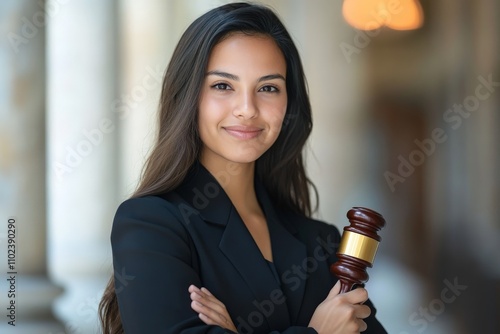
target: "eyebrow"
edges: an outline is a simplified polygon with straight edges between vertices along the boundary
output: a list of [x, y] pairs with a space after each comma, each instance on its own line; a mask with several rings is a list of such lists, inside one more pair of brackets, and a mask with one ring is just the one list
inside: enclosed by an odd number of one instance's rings
[[[225, 72], [214, 70], [215, 71], [211, 71], [207, 72], [206, 76], [213, 75], [225, 78], [236, 81], [238, 81], [241, 79], [236, 75]], [[280, 79], [284, 81], [286, 81], [285, 77], [282, 75], [278, 73], [274, 74], [271, 74], [263, 76], [258, 79], [258, 82], [275, 79]]]

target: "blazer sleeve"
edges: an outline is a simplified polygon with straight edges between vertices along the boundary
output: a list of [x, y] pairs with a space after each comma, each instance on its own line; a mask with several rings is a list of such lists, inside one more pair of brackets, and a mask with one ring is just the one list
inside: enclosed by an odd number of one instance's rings
[[[176, 205], [159, 197], [150, 196], [127, 200], [120, 205], [114, 219], [111, 236], [115, 282], [115, 289], [122, 323], [125, 333], [130, 334], [157, 333], [180, 334], [222, 334], [229, 331], [217, 326], [210, 326], [203, 323], [192, 309], [188, 290], [189, 284], [202, 285], [196, 268], [198, 267], [195, 249], [179, 210]], [[292, 327], [280, 333], [287, 334], [315, 334], [315, 329], [302, 327]]]

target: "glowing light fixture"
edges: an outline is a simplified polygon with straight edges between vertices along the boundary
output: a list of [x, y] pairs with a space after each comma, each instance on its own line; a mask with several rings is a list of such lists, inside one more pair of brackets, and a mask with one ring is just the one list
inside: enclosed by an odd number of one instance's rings
[[343, 15], [346, 21], [356, 29], [365, 30], [373, 30], [385, 26], [395, 30], [411, 30], [420, 28], [423, 23], [423, 11], [421, 5], [418, 0], [344, 0], [343, 7]]

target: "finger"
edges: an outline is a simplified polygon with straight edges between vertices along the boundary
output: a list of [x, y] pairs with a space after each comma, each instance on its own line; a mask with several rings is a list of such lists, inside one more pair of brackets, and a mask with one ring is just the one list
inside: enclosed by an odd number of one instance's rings
[[219, 304], [222, 306], [224, 306], [224, 304], [218, 300], [215, 296], [213, 296], [209, 290], [204, 287], [202, 287], [199, 291], [203, 296], [209, 300], [210, 300]]
[[328, 298], [332, 298], [339, 294], [341, 285], [339, 279], [334, 286], [330, 291], [327, 297]]
[[200, 315], [203, 315], [202, 319], [205, 323], [210, 324], [216, 324], [224, 327], [229, 325], [228, 324], [229, 322], [227, 318], [223, 315], [211, 308], [196, 301], [193, 301], [191, 304], [192, 309]]
[[202, 286], [201, 291], [210, 296], [213, 296], [210, 292], [209, 290], [204, 287], [203, 288]]
[[203, 293], [197, 292], [193, 292], [190, 294], [190, 298], [194, 301], [196, 301], [203, 305], [216, 311], [222, 314], [226, 313], [226, 309], [224, 305], [219, 301], [218, 300], [202, 294]]
[[208, 316], [200, 312], [199, 317], [205, 324], [210, 325], [216, 325], [222, 327], [224, 327], [224, 324], [220, 323], [219, 323]]
[[202, 287], [201, 289], [195, 287], [189, 292], [194, 292], [198, 294], [207, 299], [214, 301], [218, 301], [218, 299], [213, 296], [207, 289]]
[[194, 285], [190, 285], [188, 289], [189, 292], [198, 292], [203, 295], [204, 294], [208, 296], [214, 297], [213, 296], [209, 290], [204, 287], [201, 288], [201, 289]]
[[188, 288], [188, 290], [191, 294], [191, 292], [200, 291], [200, 290], [197, 286], [193, 285], [190, 285]]
[[212, 295], [208, 295], [203, 292], [204, 291], [198, 290], [200, 291], [195, 291], [190, 294], [190, 296], [196, 300], [200, 300], [200, 298], [205, 301], [219, 306], [224, 308], [224, 304]]
[[359, 331], [362, 332], [366, 331], [367, 329], [367, 325], [365, 321], [364, 323], [364, 321], [360, 319], [358, 320], [357, 321], [359, 327]]
[[192, 301], [191, 306], [192, 309], [196, 312], [200, 314], [202, 314], [208, 318], [212, 319], [212, 321], [216, 321], [217, 319], [221, 319], [220, 315], [216, 311], [197, 301]]
[[367, 299], [368, 301], [368, 293], [366, 289], [362, 288], [357, 288], [344, 294], [344, 296], [349, 303], [354, 304], [359, 304], [364, 303]]
[[219, 326], [224, 327], [222, 323], [219, 323], [208, 316], [202, 313], [199, 313], [198, 316], [205, 324], [210, 325], [215, 325]]
[[368, 306], [364, 305], [355, 305], [355, 314], [356, 318], [360, 319], [364, 319], [370, 316], [371, 312], [371, 310]]
[[211, 319], [204, 314], [203, 313], [199, 313], [198, 315], [199, 317], [205, 324], [210, 325], [218, 325], [214, 323], [213, 323], [212, 319]]
[[194, 285], [190, 285], [188, 289], [189, 292], [197, 292], [203, 295], [204, 294], [208, 296], [214, 297], [213, 296], [209, 290], [204, 287], [201, 288], [201, 289]]
[[232, 332], [237, 332], [237, 330], [231, 320], [230, 320], [226, 322], [222, 322], [212, 319], [204, 314], [200, 313], [199, 316], [199, 317], [205, 324], [210, 325], [216, 325], [229, 330]]
[[204, 311], [203, 304], [199, 303], [201, 302], [195, 301], [193, 300], [191, 303], [191, 307], [196, 313], [200, 313]]

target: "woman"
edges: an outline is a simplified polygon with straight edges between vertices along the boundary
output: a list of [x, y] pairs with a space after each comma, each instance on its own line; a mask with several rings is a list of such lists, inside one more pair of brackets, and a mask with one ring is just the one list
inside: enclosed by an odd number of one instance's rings
[[265, 7], [244, 3], [233, 3], [216, 8], [194, 21], [181, 38], [168, 67], [162, 88], [158, 139], [146, 164], [140, 184], [132, 199], [125, 201], [117, 210], [111, 236], [115, 277], [109, 283], [100, 306], [100, 314], [105, 333], [289, 333], [385, 333], [363, 288], [339, 295], [339, 284], [329, 271], [340, 237], [336, 227], [312, 219], [308, 179], [303, 165], [302, 150], [312, 128], [311, 113], [302, 66], [297, 50], [285, 28], [273, 12]]

